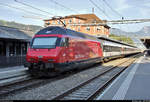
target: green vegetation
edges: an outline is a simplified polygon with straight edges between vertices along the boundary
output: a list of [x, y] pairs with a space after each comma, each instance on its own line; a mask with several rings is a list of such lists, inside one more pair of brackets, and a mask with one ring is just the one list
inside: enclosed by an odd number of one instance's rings
[[40, 26], [32, 25], [28, 25], [17, 23], [13, 21], [9, 22], [9, 21], [0, 20], [0, 25], [5, 26], [17, 28], [22, 30], [31, 31], [34, 33], [41, 29], [43, 28]]
[[133, 45], [134, 45], [134, 44], [133, 40], [129, 37], [123, 36], [125, 35], [121, 35], [119, 36], [114, 34], [110, 34], [109, 37], [109, 38], [120, 41]]

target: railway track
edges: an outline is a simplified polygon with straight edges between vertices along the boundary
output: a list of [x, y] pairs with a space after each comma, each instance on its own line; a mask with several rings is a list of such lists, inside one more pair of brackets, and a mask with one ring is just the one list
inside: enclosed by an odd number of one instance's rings
[[26, 69], [22, 69], [20, 70], [16, 70], [8, 71], [0, 72], [0, 97], [2, 97], [8, 94], [19, 91], [25, 89], [29, 87], [31, 88], [33, 86], [40, 85], [38, 84], [43, 83], [46, 81], [38, 79], [37, 79], [30, 77], [30, 75]]
[[[43, 79], [35, 79], [31, 78], [27, 72], [25, 71], [23, 71], [18, 74], [16, 74], [16, 71], [13, 75], [12, 73], [6, 77], [5, 75], [3, 78], [0, 78], [0, 97], [4, 97], [8, 95], [9, 94], [17, 92], [21, 92], [26, 89], [30, 88], [31, 90], [34, 87], [38, 87], [42, 85], [47, 84], [56, 80], [61, 79], [62, 79], [69, 76], [70, 74], [68, 72], [68, 75], [63, 75], [53, 78], [47, 80]], [[80, 72], [80, 70], [76, 72], [73, 72], [71, 75]], [[91, 81], [95, 79], [97, 79], [95, 78], [93, 79], [91, 79]], [[6, 73], [5, 74], [6, 76]], [[89, 81], [90, 83], [90, 80]], [[87, 83], [88, 85], [88, 82]]]
[[[2, 98], [9, 94], [23, 91], [24, 90], [29, 88], [38, 87], [42, 85], [43, 85], [53, 82], [51, 81], [55, 81], [61, 79], [77, 73], [82, 70], [79, 70], [74, 72], [63, 74], [65, 75], [58, 76], [48, 79], [39, 79], [30, 77], [30, 76], [27, 71], [21, 72], [19, 73], [21, 74], [11, 73], [3, 73], [3, 75], [6, 75], [2, 77], [4, 78], [0, 78], [0, 98]], [[12, 75], [7, 75], [10, 74]]]
[[10, 84], [4, 86], [0, 86], [0, 98], [2, 98], [10, 94], [15, 94], [16, 92], [19, 93], [17, 92], [22, 92], [23, 90], [35, 88], [40, 86], [51, 82], [58, 79], [55, 78], [46, 80], [47, 79], [42, 79], [28, 78], [29, 79], [18, 81], [19, 82], [14, 82]]
[[120, 75], [121, 71], [122, 72], [136, 60], [136, 56], [137, 57], [141, 55], [136, 55], [130, 58], [127, 58], [126, 60], [122, 62], [117, 65], [110, 68], [108, 68], [108, 70], [88, 80], [84, 82], [83, 82], [76, 86], [62, 93], [57, 96], [53, 97], [52, 100], [91, 100], [95, 98], [97, 94], [103, 91], [105, 87], [109, 85], [116, 77]]

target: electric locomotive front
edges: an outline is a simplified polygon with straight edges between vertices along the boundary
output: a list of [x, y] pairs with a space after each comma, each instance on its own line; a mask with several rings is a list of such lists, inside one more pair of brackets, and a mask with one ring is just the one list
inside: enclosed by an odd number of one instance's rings
[[102, 49], [100, 41], [96, 37], [85, 34], [71, 30], [59, 27], [47, 27], [37, 33], [32, 40], [30, 47], [28, 50], [26, 58], [28, 63], [27, 66], [28, 67], [30, 72], [32, 72], [32, 75], [36, 75], [47, 76], [51, 75], [51, 74], [56, 72], [57, 73], [66, 71], [71, 70], [75, 68], [82, 68], [90, 66], [96, 63], [102, 62], [101, 61], [103, 56], [102, 51]]
[[65, 58], [64, 60], [60, 60], [61, 55], [64, 47], [63, 47], [65, 42], [62, 42], [62, 39], [64, 39], [64, 37], [61, 33], [57, 28], [58, 27], [53, 27], [49, 28], [46, 28], [38, 32], [33, 38], [27, 53], [26, 58], [27, 62], [26, 66], [28, 67], [30, 72], [32, 72], [32, 74], [38, 72], [45, 72], [42, 74], [44, 74], [51, 71], [51, 72], [56, 70], [54, 64], [57, 63], [64, 63], [61, 61], [65, 61]]

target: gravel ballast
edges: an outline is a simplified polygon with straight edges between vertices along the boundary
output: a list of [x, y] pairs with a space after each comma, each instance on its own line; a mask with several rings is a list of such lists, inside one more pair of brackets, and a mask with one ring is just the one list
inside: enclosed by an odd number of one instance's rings
[[110, 66], [114, 65], [114, 62], [120, 62], [118, 61], [112, 61], [107, 64], [106, 63], [97, 67], [94, 67], [80, 72], [76, 74], [70, 76], [63, 79], [57, 80], [53, 82], [46, 84], [37, 88], [28, 89], [23, 91], [24, 92], [19, 93], [11, 94], [7, 96], [3, 97], [0, 97], [0, 99], [6, 100], [4, 99], [11, 100], [49, 100], [53, 97], [75, 86], [84, 81], [88, 80], [88, 79], [93, 77], [103, 72], [109, 68], [103, 66], [107, 65], [105, 66], [107, 66], [109, 63], [109, 67]]

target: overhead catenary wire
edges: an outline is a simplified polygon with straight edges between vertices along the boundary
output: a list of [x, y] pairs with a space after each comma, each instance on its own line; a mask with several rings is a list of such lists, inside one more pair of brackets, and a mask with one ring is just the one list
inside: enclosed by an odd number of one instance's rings
[[11, 8], [13, 8], [17, 10], [22, 11], [26, 13], [32, 14], [40, 16], [43, 16], [48, 17], [45, 15], [41, 14], [29, 11], [21, 8], [10, 5], [2, 3], [0, 3], [1, 6], [5, 6]]
[[91, 0], [89, 0], [94, 6], [98, 8], [98, 10], [102, 12], [106, 17], [110, 19], [110, 16], [106, 14], [106, 12], [102, 9], [95, 3]]
[[[110, 6], [110, 5], [106, 0], [102, 0], [104, 3], [110, 10], [111, 8], [112, 13], [113, 12], [120, 17], [121, 17], [122, 21], [124, 17], [114, 9]], [[116, 25], [120, 28], [118, 29], [121, 29], [121, 26], [120, 25]], [[98, 0], [100, 1], [102, 1], [100, 0]]]
[[112, 11], [120, 17], [121, 17], [122, 20], [124, 18], [121, 14], [111, 7], [107, 1], [106, 0], [102, 0]]
[[40, 17], [34, 16], [23, 16], [22, 17], [27, 18], [36, 19], [43, 20], [45, 19]]
[[47, 14], [54, 15], [54, 14], [46, 11], [32, 6], [26, 3], [18, 1], [19, 0], [14, 0], [14, 1], [26, 6], [30, 7], [31, 8], [42, 12]]
[[[122, 15], [114, 9], [113, 9], [109, 3], [105, 0], [102, 0], [107, 6], [108, 7], [117, 15], [120, 17], [121, 17], [122, 21], [121, 23], [124, 24], [123, 19], [124, 21], [124, 19], [123, 15]], [[120, 28], [118, 29], [121, 29], [121, 25], [116, 25]], [[127, 22], [128, 29], [130, 29], [129, 25], [128, 24]]]
[[77, 11], [71, 8], [67, 7], [66, 6], [59, 3], [55, 0], [49, 0], [52, 2], [56, 4], [56, 5], [60, 5], [59, 6], [71, 11], [76, 12], [74, 13], [79, 13]]
[[[108, 8], [112, 9], [110, 10], [112, 11], [117, 15], [120, 17], [121, 17], [122, 20], [124, 20], [124, 17], [114, 9], [113, 9], [109, 3], [105, 0], [102, 0]], [[118, 29], [121, 29], [121, 26], [120, 25], [116, 25], [120, 28]], [[122, 23], [123, 25], [123, 22]], [[101, 0], [100, 0], [100, 1], [101, 1]]]
[[[124, 24], [126, 22], [123, 22], [124, 18], [123, 16], [114, 9], [113, 9], [109, 3], [105, 0], [102, 0], [105, 4], [105, 6], [106, 4], [108, 8], [109, 7], [114, 13], [120, 17], [121, 17], [122, 21], [120, 24]], [[130, 23], [126, 23], [128, 28], [129, 30], [130, 28], [128, 24]], [[116, 25], [120, 28], [118, 29], [121, 29], [121, 26], [120, 25]], [[133, 22], [129, 22], [132, 23], [133, 23]], [[121, 20], [120, 19], [120, 21], [121, 21]], [[135, 23], [136, 22], [134, 22], [134, 23]], [[118, 24], [119, 24], [119, 23], [118, 22]], [[120, 36], [121, 36], [121, 35], [120, 34]], [[101, 1], [101, 0], [100, 0], [100, 1]]]
[[[119, 17], [121, 17], [122, 20], [124, 20], [124, 17], [114, 9], [112, 7], [106, 0], [100, 0], [98, 1], [103, 1], [104, 4], [115, 14]], [[121, 29], [121, 25], [116, 25], [120, 28], [118, 29]]]
[[[123, 15], [122, 15], [114, 9], [113, 9], [109, 3], [105, 0], [102, 0], [107, 6], [108, 7], [117, 15], [120, 17], [121, 17], [122, 21], [120, 24], [122, 23], [123, 24], [126, 22], [123, 22], [124, 18]], [[129, 24], [128, 22], [127, 25], [128, 29], [130, 29]], [[120, 28], [118, 29], [121, 29], [121, 26], [120, 25], [116, 25]], [[131, 23], [130, 21], [130, 25], [132, 23], [136, 23], [132, 21]], [[138, 22], [137, 21], [137, 23], [138, 23]], [[119, 24], [119, 23], [118, 22], [118, 24]]]

